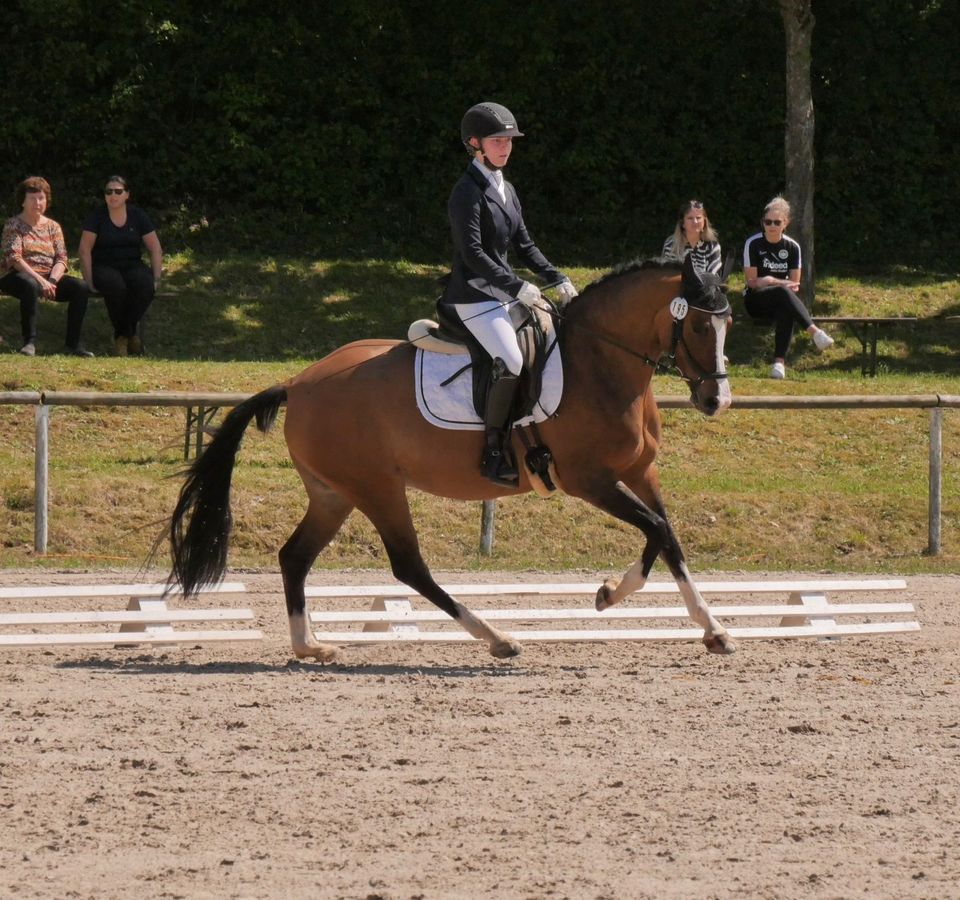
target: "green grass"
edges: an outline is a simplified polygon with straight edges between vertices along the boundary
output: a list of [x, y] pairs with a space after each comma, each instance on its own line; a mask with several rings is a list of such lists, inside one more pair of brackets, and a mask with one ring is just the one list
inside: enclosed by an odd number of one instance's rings
[[[927, 411], [920, 410], [771, 411], [734, 409], [713, 421], [686, 410], [664, 411], [665, 433], [660, 468], [666, 503], [695, 570], [797, 570], [843, 572], [955, 572], [960, 562], [960, 420], [954, 411], [944, 415], [943, 555], [927, 557]], [[340, 344], [362, 336], [402, 337], [411, 319], [432, 313], [440, 268], [407, 262], [350, 262], [268, 257], [201, 258], [182, 253], [169, 259], [165, 291], [150, 313], [147, 358], [78, 360], [57, 355], [65, 325], [63, 306], [43, 304], [37, 358], [0, 352], [0, 390], [253, 391], [286, 378]], [[183, 446], [184, 410], [157, 408], [54, 408], [50, 428], [50, 531], [48, 556], [33, 554], [33, 409], [0, 405], [0, 566], [102, 567], [139, 565], [175, 503]], [[629, 529], [576, 500], [529, 496], [498, 504], [495, 551], [489, 559], [478, 554], [479, 507], [413, 493], [411, 500], [426, 558], [435, 568], [619, 570], [636, 559], [640, 538]], [[859, 376], [859, 342], [838, 331], [836, 346], [823, 356], [814, 353], [806, 336], [796, 338], [786, 382], [766, 379], [772, 347], [770, 330], [751, 327], [734, 292], [735, 326], [727, 340], [734, 394], [960, 394], [957, 348], [960, 326], [928, 325], [891, 329], [880, 336], [878, 378]], [[251, 429], [238, 459], [234, 483], [235, 532], [230, 564], [243, 567], [274, 567], [277, 550], [302, 515], [305, 498], [278, 429], [264, 437]], [[933, 273], [894, 271], [878, 276], [820, 277], [816, 312], [822, 314], [909, 315], [960, 314], [960, 280]], [[388, 568], [382, 547], [367, 522], [355, 514], [317, 564], [325, 568]], [[84, 341], [106, 355], [112, 338], [101, 301], [94, 300], [88, 315]], [[17, 346], [18, 318], [15, 300], [0, 297], [0, 331], [10, 352]], [[682, 383], [670, 376], [657, 376], [658, 394], [683, 394]], [[570, 274], [581, 286], [602, 273], [576, 268]]]

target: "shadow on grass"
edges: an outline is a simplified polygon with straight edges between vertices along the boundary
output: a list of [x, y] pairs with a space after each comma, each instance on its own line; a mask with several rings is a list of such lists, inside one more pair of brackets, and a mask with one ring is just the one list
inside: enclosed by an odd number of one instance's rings
[[[311, 262], [308, 258], [235, 255], [177, 260], [149, 314], [146, 340], [149, 356], [162, 360], [259, 361], [313, 360], [350, 341], [374, 338], [404, 339], [410, 321], [433, 314], [443, 267], [378, 260], [346, 260]], [[822, 315], [863, 315], [960, 316], [960, 299], [956, 275], [893, 267], [881, 273], [839, 270], [819, 278], [815, 313]], [[927, 322], [883, 328], [878, 346], [878, 367], [893, 371], [956, 374], [960, 340], [960, 322]], [[773, 357], [773, 328], [754, 326], [744, 310], [740, 283], [733, 279], [731, 295], [736, 326], [728, 333], [728, 355], [735, 364], [766, 363]], [[860, 375], [861, 349], [858, 339], [837, 326], [837, 346], [821, 359], [803, 334], [796, 337], [790, 350], [791, 363]], [[42, 303], [38, 352], [44, 355], [61, 351], [66, 321], [65, 304]], [[84, 343], [100, 355], [110, 354], [114, 338], [101, 300], [93, 299], [84, 328]], [[5, 349], [14, 352], [19, 348], [19, 310], [14, 298], [0, 297], [0, 334], [6, 338]]]
[[[333, 349], [354, 340], [372, 338], [404, 339], [410, 321], [433, 314], [441, 269], [375, 261], [337, 262], [312, 266], [302, 260], [236, 258], [183, 266], [166, 279], [148, 314], [145, 339], [149, 356], [160, 359], [233, 361], [319, 358]], [[61, 351], [66, 324], [66, 305], [42, 302], [39, 317], [38, 353], [45, 355]], [[100, 355], [112, 351], [113, 333], [101, 299], [91, 299], [82, 336], [85, 345]], [[7, 350], [19, 350], [19, 308], [15, 299], [0, 296], [0, 329]]]

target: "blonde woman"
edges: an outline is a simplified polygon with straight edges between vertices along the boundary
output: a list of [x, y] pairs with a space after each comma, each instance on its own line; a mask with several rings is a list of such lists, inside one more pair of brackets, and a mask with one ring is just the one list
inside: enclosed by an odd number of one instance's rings
[[720, 244], [702, 202], [698, 200], [690, 200], [681, 207], [678, 213], [674, 232], [664, 242], [661, 255], [668, 259], [675, 259], [682, 262], [688, 254], [692, 255], [694, 267], [701, 272], [719, 273], [722, 264]]
[[784, 233], [790, 221], [790, 205], [786, 199], [778, 195], [765, 206], [761, 220], [761, 231], [748, 238], [744, 244], [743, 259], [745, 309], [752, 317], [763, 320], [773, 320], [775, 327], [774, 361], [770, 371], [770, 378], [781, 379], [786, 377], [786, 358], [796, 325], [800, 325], [810, 334], [817, 349], [822, 352], [834, 343], [833, 339], [814, 324], [809, 312], [798, 296], [801, 274], [801, 250], [799, 244]]

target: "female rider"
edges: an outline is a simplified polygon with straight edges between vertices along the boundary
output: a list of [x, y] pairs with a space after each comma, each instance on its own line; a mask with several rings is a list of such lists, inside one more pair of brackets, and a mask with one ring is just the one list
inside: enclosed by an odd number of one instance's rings
[[523, 363], [511, 311], [522, 321], [518, 304], [531, 307], [541, 301], [540, 289], [516, 275], [506, 259], [511, 245], [522, 263], [547, 282], [559, 282], [558, 293], [563, 304], [577, 295], [575, 287], [542, 255], [527, 230], [514, 186], [505, 180], [502, 171], [511, 155], [513, 139], [523, 136], [512, 113], [499, 103], [486, 102], [471, 106], [461, 121], [461, 139], [472, 161], [454, 187], [447, 204], [454, 246], [453, 267], [439, 302], [448, 314], [452, 311], [494, 360], [484, 414], [485, 441], [480, 474], [500, 486], [515, 487], [520, 476], [508, 444], [512, 406]]

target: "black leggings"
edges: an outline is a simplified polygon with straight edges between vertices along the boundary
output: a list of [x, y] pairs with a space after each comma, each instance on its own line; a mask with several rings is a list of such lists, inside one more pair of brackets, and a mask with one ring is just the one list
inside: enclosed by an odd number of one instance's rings
[[[33, 277], [18, 271], [12, 271], [0, 279], [0, 292], [16, 297], [20, 301], [21, 329], [24, 344], [35, 343], [37, 331], [38, 302], [42, 297], [42, 290], [39, 284]], [[66, 347], [75, 348], [79, 345], [82, 326], [88, 303], [89, 290], [85, 282], [71, 276], [63, 275], [57, 285], [55, 301], [68, 303], [66, 339]]]
[[133, 337], [136, 333], [138, 324], [153, 300], [155, 291], [154, 281], [151, 271], [141, 263], [129, 268], [119, 269], [106, 266], [93, 265], [92, 274], [95, 289], [103, 295], [105, 305], [114, 329], [114, 337]]
[[772, 286], [757, 290], [747, 289], [744, 301], [745, 308], [749, 315], [756, 319], [772, 320], [775, 325], [775, 344], [774, 357], [785, 359], [797, 324], [801, 325], [806, 329], [813, 324], [811, 316], [796, 292], [786, 287]]

